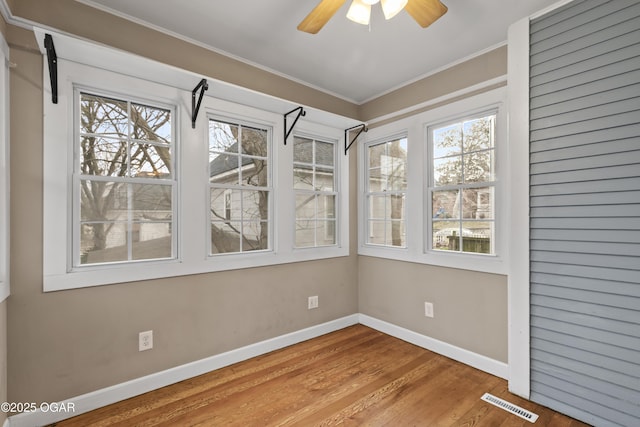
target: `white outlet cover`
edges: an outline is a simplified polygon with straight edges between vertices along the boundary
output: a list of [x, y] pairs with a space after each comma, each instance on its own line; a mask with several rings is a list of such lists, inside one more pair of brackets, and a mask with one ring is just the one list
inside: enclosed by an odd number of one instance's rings
[[433, 303], [427, 302], [425, 302], [425, 316], [428, 317], [433, 318], [434, 316], [434, 312]]
[[153, 332], [151, 329], [150, 331], [146, 331], [142, 332], [139, 333], [139, 351], [143, 351], [152, 349], [153, 347]]

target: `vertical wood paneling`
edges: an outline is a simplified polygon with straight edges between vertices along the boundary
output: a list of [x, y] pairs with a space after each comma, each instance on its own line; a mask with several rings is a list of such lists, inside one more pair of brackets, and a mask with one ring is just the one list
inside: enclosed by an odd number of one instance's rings
[[577, 0], [530, 22], [530, 174], [531, 344], [531, 399], [591, 424], [606, 426], [640, 426], [640, 3], [636, 0]]

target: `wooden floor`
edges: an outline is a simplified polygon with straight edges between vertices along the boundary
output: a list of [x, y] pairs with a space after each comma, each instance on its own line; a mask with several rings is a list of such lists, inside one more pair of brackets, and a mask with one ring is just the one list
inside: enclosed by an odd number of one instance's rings
[[587, 426], [582, 423], [512, 395], [507, 390], [506, 381], [361, 325], [351, 327], [255, 358], [57, 423], [59, 426], [333, 426], [531, 426], [530, 422], [480, 400], [486, 391], [539, 415], [537, 426]]

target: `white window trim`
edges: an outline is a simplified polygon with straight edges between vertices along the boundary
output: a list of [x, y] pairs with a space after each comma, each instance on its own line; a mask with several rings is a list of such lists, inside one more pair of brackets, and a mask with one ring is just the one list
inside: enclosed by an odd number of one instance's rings
[[9, 222], [10, 212], [9, 208], [10, 198], [10, 179], [9, 140], [10, 136], [9, 131], [9, 117], [10, 113], [9, 100], [9, 67], [10, 63], [9, 48], [2, 34], [0, 32], [0, 255], [0, 289], [0, 302], [4, 301], [10, 294], [10, 276], [9, 271], [10, 261], [10, 227]]
[[[371, 206], [367, 200], [367, 196], [373, 192], [368, 191], [369, 171], [369, 154], [368, 149], [373, 146], [382, 144], [406, 138], [408, 142], [408, 136], [406, 130], [395, 133], [376, 139], [368, 140], [363, 144], [362, 155], [362, 163], [361, 161], [363, 192], [362, 190], [363, 216], [361, 220], [362, 224], [362, 245], [368, 248], [381, 248], [401, 251], [408, 249], [408, 238], [412, 231], [408, 228], [407, 211], [407, 199], [408, 189], [403, 191], [393, 191], [393, 193], [403, 193], [405, 196], [405, 229], [406, 233], [404, 246], [396, 246], [381, 244], [369, 243], [369, 240], [374, 236], [370, 233], [369, 224], [372, 215]], [[409, 162], [407, 158], [407, 164], [406, 169], [408, 178]], [[409, 156], [409, 149], [407, 149], [407, 157]]]
[[[292, 103], [210, 79], [210, 89], [204, 96], [195, 129], [191, 125], [191, 92], [201, 76], [120, 51], [40, 29], [34, 29], [41, 51], [46, 54], [43, 43], [45, 33], [52, 34], [58, 58], [58, 104], [53, 104], [46, 56], [43, 60], [44, 155], [44, 203], [43, 282], [45, 291], [51, 291], [244, 268], [345, 256], [349, 255], [348, 204], [348, 178], [340, 183], [339, 244], [329, 247], [295, 249], [293, 229], [295, 199], [293, 191], [293, 143], [284, 144], [284, 113], [291, 110]], [[103, 265], [71, 271], [69, 261], [70, 251], [61, 247], [71, 248], [71, 175], [73, 156], [73, 85], [90, 87], [109, 92], [130, 94], [134, 97], [177, 106], [175, 127], [179, 142], [176, 156], [184, 167], [177, 163], [176, 170], [179, 189], [177, 231], [177, 260], [142, 261], [129, 264]], [[271, 250], [208, 256], [206, 226], [209, 219], [206, 208], [208, 187], [208, 114], [225, 116], [270, 126], [273, 132], [272, 187], [273, 225]], [[304, 132], [336, 140], [339, 146], [344, 144], [343, 130], [357, 124], [355, 120], [306, 107], [307, 117], [295, 126], [296, 132]], [[342, 177], [348, 177], [348, 156], [337, 155], [335, 167]]]
[[[345, 241], [341, 240], [341, 226], [343, 222], [349, 223], [340, 207], [349, 201], [341, 197], [345, 192], [344, 180], [342, 178], [347, 171], [343, 170], [347, 166], [344, 157], [346, 157], [340, 147], [339, 135], [337, 135], [336, 131], [328, 128], [322, 129], [317, 126], [312, 130], [308, 125], [301, 128], [306, 129], [310, 132], [305, 132], [298, 130], [292, 133], [292, 144], [295, 137], [299, 137], [332, 144], [334, 145], [334, 163], [333, 167], [334, 177], [334, 190], [330, 192], [310, 190], [309, 193], [322, 194], [331, 194], [335, 195], [335, 233], [329, 236], [328, 230], [325, 230], [325, 238], [327, 237], [335, 237], [335, 243], [330, 245], [302, 246], [296, 246], [295, 242], [296, 216], [296, 205], [295, 200], [297, 192], [293, 189], [293, 246], [295, 251], [314, 250], [322, 250], [322, 248], [334, 248], [344, 246]], [[292, 172], [291, 185], [293, 185], [293, 169]], [[315, 162], [314, 165], [319, 166]], [[346, 180], [348, 182], [348, 174]]]
[[[378, 141], [405, 132], [408, 139], [408, 183], [406, 205], [407, 248], [382, 247], [366, 244], [366, 229], [364, 223], [365, 215], [361, 214], [360, 219], [358, 253], [364, 255], [476, 271], [500, 274], [506, 274], [508, 270], [508, 251], [506, 235], [510, 225], [506, 209], [508, 202], [507, 184], [509, 179], [506, 101], [506, 87], [501, 87], [405, 118], [371, 129], [366, 135], [366, 142], [358, 147], [359, 168], [358, 199], [359, 212], [365, 212], [366, 207], [364, 197], [366, 173], [366, 165], [364, 165], [366, 143], [373, 141]], [[429, 167], [427, 152], [427, 126], [451, 120], [463, 116], [470, 115], [497, 108], [496, 131], [496, 180], [495, 184], [496, 248], [496, 255], [461, 253], [452, 253], [428, 249], [426, 214], [428, 205], [427, 200], [427, 183]]]

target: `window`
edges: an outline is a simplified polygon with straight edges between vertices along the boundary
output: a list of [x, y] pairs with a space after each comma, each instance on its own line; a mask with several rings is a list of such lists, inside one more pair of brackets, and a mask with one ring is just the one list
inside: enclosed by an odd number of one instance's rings
[[4, 300], [9, 294], [9, 60], [9, 48], [0, 32], [0, 302]]
[[[349, 176], [349, 157], [335, 155], [345, 129], [353, 126], [356, 121], [310, 108], [314, 121], [304, 120], [296, 125], [296, 131], [312, 137], [311, 160], [296, 157], [295, 168], [311, 170], [312, 188], [297, 189], [314, 195], [313, 210], [299, 213], [315, 222], [313, 242], [296, 240], [296, 190], [292, 184], [294, 173], [294, 143], [283, 144], [284, 126], [281, 112], [291, 110], [291, 103], [216, 81], [221, 91], [203, 96], [199, 117], [192, 123], [193, 74], [136, 56], [58, 34], [52, 35], [63, 56], [58, 56], [58, 103], [52, 103], [48, 67], [43, 68], [43, 178], [43, 290], [51, 291], [345, 256], [349, 251], [349, 191], [349, 182], [338, 177]], [[36, 38], [44, 41], [44, 32], [36, 28]]]
[[154, 106], [113, 97], [109, 97], [77, 89], [75, 99], [77, 103], [78, 133], [75, 146], [78, 169], [74, 175], [74, 200], [79, 212], [74, 221], [75, 242], [74, 249], [74, 267], [96, 264], [175, 258], [175, 208], [176, 186], [174, 160], [175, 149], [172, 123], [174, 115], [171, 108]]
[[270, 248], [269, 230], [270, 226], [270, 175], [269, 170], [270, 130], [266, 128], [214, 119], [209, 119], [209, 138], [210, 236], [211, 234], [209, 255], [266, 250]]
[[447, 251], [494, 254], [495, 230], [495, 129], [496, 113], [492, 112], [464, 120], [428, 127], [428, 138], [430, 158], [429, 197], [430, 210], [431, 249]]
[[508, 273], [505, 229], [508, 225], [509, 217], [505, 212], [510, 167], [506, 160], [507, 150], [505, 110], [506, 88], [500, 87], [409, 116], [377, 126], [373, 123], [366, 135], [367, 141], [358, 147], [359, 174], [359, 254], [364, 255], [469, 270], [500, 274]]
[[293, 184], [295, 195], [295, 246], [299, 248], [336, 245], [337, 241], [336, 230], [336, 204], [337, 196], [335, 163], [336, 143], [295, 136], [293, 147]]
[[391, 140], [367, 145], [366, 151], [367, 167], [366, 192], [365, 196], [366, 200], [368, 216], [366, 220], [368, 231], [367, 240], [368, 244], [396, 247], [406, 247], [406, 222], [405, 203], [407, 187], [407, 137], [402, 137]]

